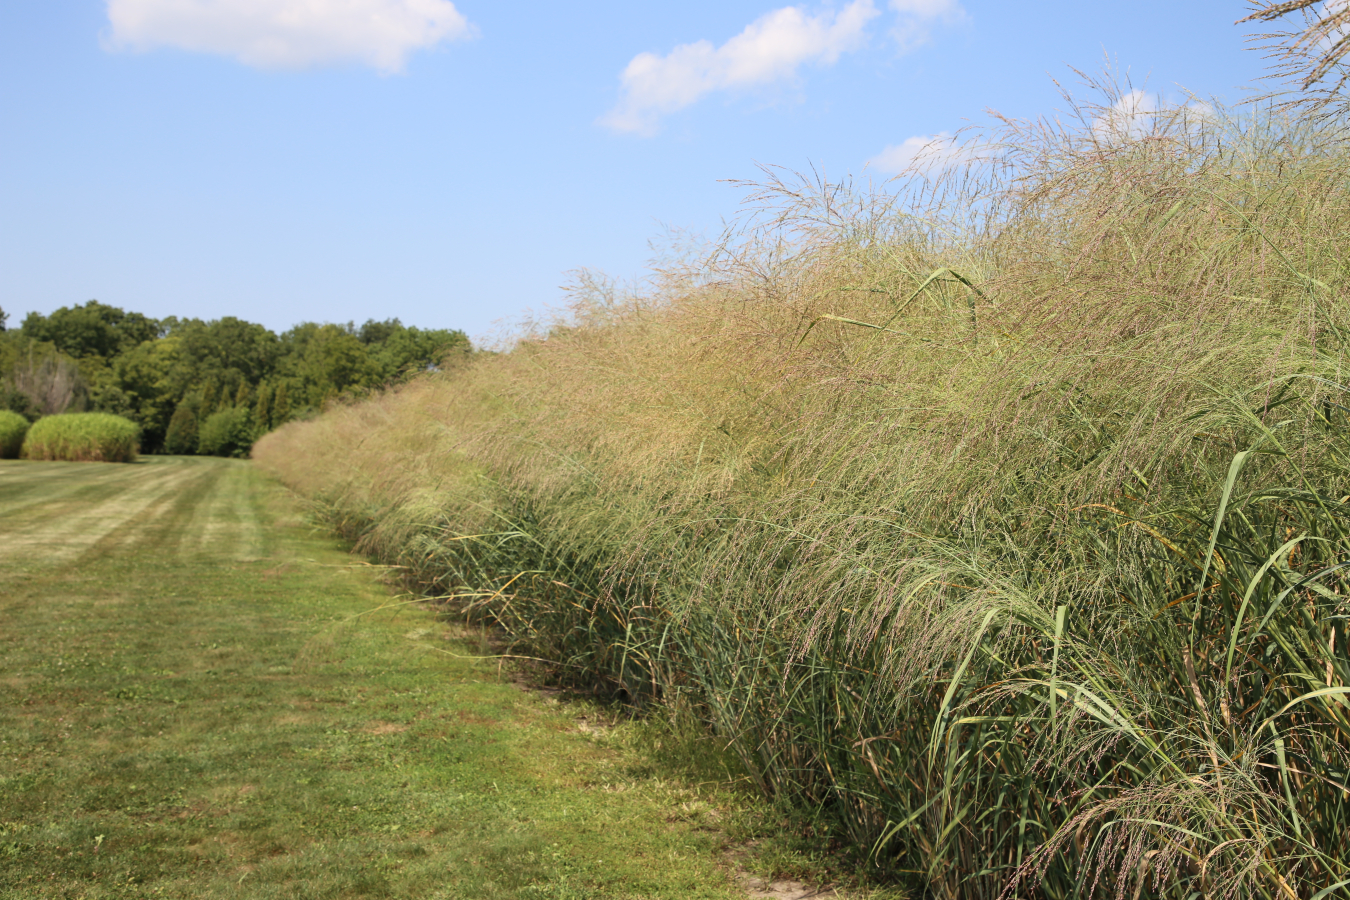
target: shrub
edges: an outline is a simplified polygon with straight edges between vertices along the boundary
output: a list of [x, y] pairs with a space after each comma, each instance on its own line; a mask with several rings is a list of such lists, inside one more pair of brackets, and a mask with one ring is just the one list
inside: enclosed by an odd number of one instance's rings
[[0, 458], [7, 459], [18, 458], [26, 434], [29, 428], [29, 422], [24, 416], [9, 410], [0, 410]]
[[30, 428], [23, 446], [23, 456], [30, 459], [51, 460], [117, 462], [134, 462], [139, 449], [140, 429], [136, 423], [122, 417], [105, 413], [74, 413], [48, 416], [41, 419]]
[[165, 451], [171, 454], [192, 454], [197, 452], [199, 440], [199, 428], [197, 414], [191, 406], [185, 403], [179, 405], [171, 418], [165, 437]]
[[243, 407], [231, 407], [214, 413], [207, 417], [200, 427], [197, 451], [205, 455], [242, 457], [247, 455], [253, 441], [252, 418], [249, 410]]

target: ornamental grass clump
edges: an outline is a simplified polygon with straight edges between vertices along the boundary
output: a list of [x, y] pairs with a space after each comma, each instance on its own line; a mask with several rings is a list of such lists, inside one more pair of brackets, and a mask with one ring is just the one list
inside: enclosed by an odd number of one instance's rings
[[584, 280], [567, 321], [527, 334], [512, 350], [266, 436], [253, 456], [318, 502], [358, 547], [401, 566], [413, 584], [502, 629], [521, 655], [552, 661], [552, 674], [640, 704], [696, 712], [768, 795], [819, 814], [818, 832], [852, 845], [865, 861], [930, 897], [1329, 898], [1350, 886], [1350, 468], [1347, 374], [1350, 322], [1350, 144], [1337, 123], [1177, 109], [1119, 121], [1111, 98], [1076, 127], [1015, 122], [975, 144], [986, 161], [915, 179], [899, 194], [776, 176], [754, 188], [748, 216], [704, 257], [660, 271], [650, 292], [630, 295]]
[[0, 410], [0, 459], [15, 459], [19, 457], [25, 436], [29, 428], [29, 421], [23, 416], [9, 410]]
[[22, 454], [25, 458], [37, 460], [92, 461], [103, 462], [134, 462], [139, 448], [140, 428], [134, 422], [119, 416], [103, 413], [74, 413], [45, 416], [32, 425], [23, 444]]

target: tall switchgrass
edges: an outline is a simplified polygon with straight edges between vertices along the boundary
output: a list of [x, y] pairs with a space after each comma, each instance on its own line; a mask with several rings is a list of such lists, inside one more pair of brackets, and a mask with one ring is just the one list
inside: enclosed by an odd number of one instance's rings
[[1143, 123], [1088, 110], [1080, 127], [1014, 122], [976, 142], [986, 161], [890, 192], [768, 173], [740, 227], [700, 258], [661, 270], [642, 294], [584, 280], [569, 317], [463, 369], [274, 433], [255, 446], [254, 457], [321, 503], [359, 547], [405, 566], [410, 580], [506, 630], [520, 654], [552, 661], [556, 676], [700, 714], [770, 795], [830, 814], [869, 861], [937, 897], [1332, 897], [1350, 887], [1350, 658], [1346, 648], [1347, 542], [1346, 257], [1350, 220], [1350, 151], [1332, 126], [1207, 110], [1162, 112]]
[[135, 462], [139, 448], [140, 428], [135, 423], [122, 417], [105, 413], [69, 413], [42, 417], [29, 429], [23, 444], [22, 455], [27, 459], [112, 462]]
[[29, 427], [29, 422], [25, 417], [9, 410], [0, 410], [0, 459], [11, 459], [18, 458], [24, 439]]

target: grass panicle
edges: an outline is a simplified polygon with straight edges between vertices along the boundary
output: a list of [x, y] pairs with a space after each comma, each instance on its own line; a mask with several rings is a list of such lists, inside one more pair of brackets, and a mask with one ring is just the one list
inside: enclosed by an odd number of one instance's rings
[[135, 462], [139, 448], [140, 428], [133, 422], [120, 416], [104, 413], [69, 413], [42, 417], [28, 429], [22, 452], [24, 458], [38, 460], [89, 461], [104, 462]]
[[703, 256], [658, 270], [649, 291], [627, 293], [585, 276], [567, 318], [524, 335], [512, 350], [268, 435], [254, 457], [317, 502], [358, 547], [404, 567], [410, 581], [505, 631], [518, 654], [549, 661], [556, 676], [631, 700], [693, 710], [737, 753], [763, 792], [827, 814], [869, 864], [935, 897], [1332, 897], [1350, 878], [1350, 657], [1347, 653], [1350, 464], [1346, 448], [1350, 147], [1329, 122], [1190, 108], [1114, 123], [1110, 98], [1075, 124], [1015, 121], [980, 139], [986, 159], [884, 191], [769, 171], [740, 223]]

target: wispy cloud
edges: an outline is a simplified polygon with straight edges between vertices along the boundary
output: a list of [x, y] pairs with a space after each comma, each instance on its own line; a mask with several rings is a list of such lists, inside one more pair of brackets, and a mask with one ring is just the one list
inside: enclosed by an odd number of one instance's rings
[[[1215, 121], [1215, 109], [1203, 101], [1193, 99], [1187, 103], [1170, 102], [1159, 95], [1135, 89], [1118, 96], [1112, 104], [1098, 109], [1093, 116], [1086, 118], [1086, 134], [1101, 144], [1121, 144], [1153, 135], [1175, 135], [1186, 132], [1197, 134]], [[945, 171], [972, 164], [997, 161], [1007, 148], [988, 136], [988, 132], [974, 131], [964, 139], [949, 132], [909, 137], [900, 143], [888, 146], [867, 161], [868, 167], [883, 173], [934, 177]]]
[[969, 17], [959, 0], [890, 0], [889, 6], [898, 16], [891, 33], [901, 51], [907, 52], [931, 41], [933, 25], [938, 23], [951, 25], [964, 21]]
[[868, 161], [868, 166], [888, 174], [917, 174], [927, 176], [935, 175], [946, 169], [957, 167], [977, 159], [989, 149], [988, 145], [977, 140], [962, 142], [950, 133], [944, 132], [935, 135], [913, 136], [896, 145], [888, 146]]
[[1104, 109], [1091, 121], [1090, 128], [1094, 137], [1105, 144], [1137, 140], [1155, 133], [1160, 129], [1197, 129], [1214, 117], [1214, 110], [1208, 103], [1196, 100], [1184, 105], [1168, 102], [1158, 94], [1150, 94], [1140, 89], [1134, 89], [1120, 96], [1111, 106]]
[[110, 49], [143, 50], [164, 46], [225, 56], [257, 68], [300, 68], [354, 61], [387, 73], [402, 71], [409, 53], [445, 41], [473, 38], [477, 31], [449, 0], [106, 0], [111, 31], [106, 42]]
[[1161, 99], [1140, 89], [1134, 89], [1120, 96], [1112, 106], [1103, 110], [1092, 122], [1091, 130], [1098, 139], [1105, 141], [1138, 139], [1152, 130], [1155, 117], [1162, 107]]
[[719, 47], [706, 40], [680, 45], [663, 57], [646, 51], [633, 58], [621, 76], [621, 100], [600, 122], [617, 131], [649, 135], [655, 133], [662, 117], [688, 106], [714, 91], [746, 89], [792, 79], [803, 64], [832, 65], [844, 53], [858, 48], [865, 42], [867, 24], [879, 14], [873, 0], [855, 0], [838, 11], [809, 15], [796, 5], [778, 9], [755, 20], [740, 33]]

